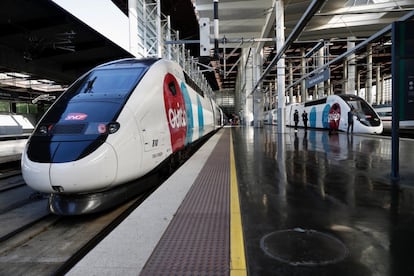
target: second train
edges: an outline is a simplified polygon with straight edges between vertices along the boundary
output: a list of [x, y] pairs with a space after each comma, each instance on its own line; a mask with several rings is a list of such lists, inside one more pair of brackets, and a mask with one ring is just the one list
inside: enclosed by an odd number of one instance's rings
[[[380, 134], [383, 130], [383, 125], [381, 120], [370, 104], [363, 99], [355, 95], [343, 94], [338, 95], [332, 95], [319, 99], [302, 103], [296, 103], [287, 105], [285, 110], [286, 118], [286, 126], [295, 126], [294, 117], [294, 112], [297, 110], [299, 114], [299, 120], [298, 127], [305, 127], [302, 117], [303, 112], [306, 111], [308, 119], [307, 126], [311, 128], [326, 129], [337, 131], [347, 131], [348, 125], [348, 113], [353, 107], [353, 122], [354, 120], [353, 132], [358, 133], [363, 133]], [[276, 110], [270, 110], [265, 112], [264, 117], [264, 124], [277, 124]]]

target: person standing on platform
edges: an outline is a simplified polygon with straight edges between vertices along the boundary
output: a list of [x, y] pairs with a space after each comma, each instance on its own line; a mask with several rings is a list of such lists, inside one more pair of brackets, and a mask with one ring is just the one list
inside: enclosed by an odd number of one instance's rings
[[352, 132], [353, 134], [354, 117], [353, 119], [355, 111], [353, 106], [351, 104], [351, 108], [349, 112], [348, 113], [348, 122], [347, 133], [349, 133], [351, 129], [351, 134]]
[[297, 132], [297, 128], [299, 120], [299, 115], [298, 110], [295, 110], [293, 117], [295, 125], [295, 132]]
[[305, 130], [307, 130], [308, 115], [305, 109], [302, 114], [302, 118]]

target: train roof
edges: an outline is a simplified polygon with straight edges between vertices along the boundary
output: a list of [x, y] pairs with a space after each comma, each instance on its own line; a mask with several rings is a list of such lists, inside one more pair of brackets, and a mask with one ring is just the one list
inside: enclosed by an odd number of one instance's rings
[[362, 98], [356, 95], [350, 94], [337, 94], [337, 96], [338, 96], [345, 100], [346, 101], [361, 100], [362, 100]]
[[362, 98], [356, 95], [348, 94], [337, 94], [329, 96], [314, 100], [308, 101], [304, 103], [305, 106], [309, 106], [326, 103], [327, 99], [332, 96], [337, 96], [348, 102], [348, 101], [363, 100]]
[[121, 59], [102, 64], [94, 68], [112, 67], [116, 67], [124, 65], [134, 65], [141, 64], [145, 66], [150, 66], [154, 64], [156, 62], [160, 60], [160, 58], [145, 58], [141, 59], [133, 58], [124, 58], [126, 59]]

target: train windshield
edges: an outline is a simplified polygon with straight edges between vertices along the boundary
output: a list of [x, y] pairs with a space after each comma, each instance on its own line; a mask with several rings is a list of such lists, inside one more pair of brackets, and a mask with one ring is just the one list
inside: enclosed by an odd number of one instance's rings
[[84, 98], [99, 97], [113, 97], [118, 98], [128, 96], [130, 92], [134, 89], [136, 85], [141, 78], [147, 68], [145, 67], [134, 67], [132, 68], [125, 68], [97, 69], [93, 71], [87, 76], [70, 88], [68, 92], [72, 96]]
[[103, 144], [109, 135], [118, 131], [121, 126], [116, 120], [126, 102], [149, 67], [148, 65], [142, 66], [135, 63], [120, 63], [96, 68], [78, 80], [55, 102], [44, 116], [31, 137], [28, 149], [29, 158], [38, 162], [53, 163], [67, 162], [77, 160], [87, 155]]
[[[34, 135], [49, 136], [54, 140], [60, 140], [87, 139], [88, 134], [92, 140], [97, 135], [107, 134], [106, 127], [109, 123], [114, 122], [121, 111], [124, 104], [149, 67], [127, 66], [115, 68], [99, 68], [90, 72], [89, 74], [80, 79], [65, 92], [48, 111], [45, 115], [40, 125], [44, 130], [40, 127], [38, 127]], [[75, 134], [79, 138], [74, 138]]]

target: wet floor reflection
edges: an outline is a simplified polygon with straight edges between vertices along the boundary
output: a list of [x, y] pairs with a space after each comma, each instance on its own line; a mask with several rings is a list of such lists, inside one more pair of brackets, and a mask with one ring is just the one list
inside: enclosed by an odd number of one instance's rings
[[[249, 275], [414, 275], [414, 264], [411, 260], [414, 255], [411, 248], [414, 244], [414, 175], [412, 170], [414, 158], [414, 142], [406, 140], [401, 141], [400, 170], [402, 178], [398, 187], [394, 189], [390, 179], [391, 157], [391, 140], [372, 136], [337, 134], [329, 135], [326, 131], [300, 130], [296, 133], [289, 128], [285, 133], [277, 133], [277, 127], [264, 128], [233, 128], [233, 136], [247, 252]], [[349, 253], [345, 259], [335, 264], [321, 265], [308, 260], [306, 265], [284, 263], [269, 257], [260, 246], [261, 239], [271, 233], [290, 229], [308, 229], [331, 236], [341, 241], [346, 247]], [[305, 254], [295, 246], [288, 247], [285, 242], [284, 248], [290, 248], [288, 254]], [[307, 256], [318, 253], [310, 248]], [[271, 246], [278, 246], [277, 242]]]

